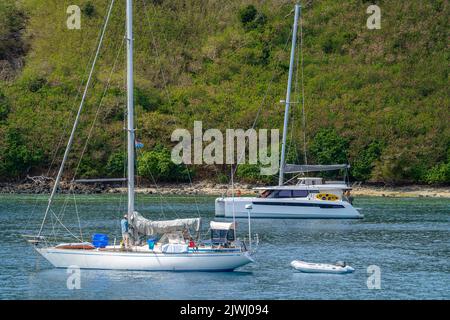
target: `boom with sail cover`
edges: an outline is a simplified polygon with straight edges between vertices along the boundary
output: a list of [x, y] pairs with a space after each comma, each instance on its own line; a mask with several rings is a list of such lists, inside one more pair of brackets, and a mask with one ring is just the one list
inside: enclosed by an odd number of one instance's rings
[[151, 235], [168, 233], [177, 231], [181, 231], [193, 228], [197, 233], [200, 229], [201, 223], [201, 218], [179, 219], [163, 221], [155, 221], [147, 219], [137, 212], [134, 213], [130, 220], [131, 220], [130, 228], [132, 229], [135, 240], [137, 235], [149, 236]]
[[284, 170], [285, 173], [314, 172], [331, 171], [345, 169], [349, 169], [351, 165], [345, 164], [321, 165], [304, 165], [286, 164]]

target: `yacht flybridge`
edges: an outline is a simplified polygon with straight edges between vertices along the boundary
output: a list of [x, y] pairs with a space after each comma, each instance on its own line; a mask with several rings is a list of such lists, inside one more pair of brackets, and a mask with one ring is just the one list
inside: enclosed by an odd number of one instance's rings
[[[66, 161], [73, 142], [75, 133], [88, 89], [114, 2], [111, 2], [87, 83], [64, 155], [48, 204], [39, 232], [36, 236], [29, 237], [28, 241], [34, 245], [37, 251], [55, 267], [63, 267], [76, 266], [80, 268], [95, 269], [139, 270], [158, 271], [230, 271], [245, 265], [253, 261], [251, 250], [247, 249], [252, 247], [250, 233], [247, 244], [235, 238], [236, 231], [234, 223], [223, 223], [211, 222], [210, 227], [211, 232], [209, 238], [205, 240], [200, 239], [201, 218], [180, 219], [165, 221], [153, 221], [145, 218], [139, 213], [135, 211], [135, 188], [134, 179], [135, 157], [134, 102], [133, 95], [133, 37], [132, 0], [126, 0], [127, 33], [126, 37], [127, 45], [127, 150], [128, 162], [126, 179], [128, 186], [128, 208], [127, 213], [129, 228], [130, 243], [126, 246], [116, 245], [109, 245], [106, 235], [101, 235], [101, 239], [92, 243], [84, 242], [72, 233], [61, 221], [51, 208], [53, 199], [58, 188]], [[44, 225], [48, 217], [62, 225], [69, 234], [81, 242], [71, 243], [62, 243], [55, 245], [46, 236], [43, 231]]]
[[[347, 219], [362, 218], [363, 216], [352, 206], [349, 194], [350, 189], [345, 178], [350, 165], [344, 164], [322, 165], [296, 165], [286, 164], [285, 158], [286, 152], [286, 141], [290, 106], [291, 102], [291, 89], [295, 60], [296, 38], [301, 5], [295, 5], [295, 11], [289, 72], [285, 105], [285, 109], [282, 148], [278, 186], [254, 188], [262, 193], [257, 197], [225, 197], [217, 198], [215, 202], [215, 217], [236, 218], [244, 218], [250, 216], [254, 218], [306, 218], [315, 219], [320, 218]], [[285, 185], [284, 174], [289, 173], [303, 175], [312, 172], [334, 171], [335, 170], [345, 170], [344, 182], [326, 182], [321, 178], [301, 177], [296, 185]]]

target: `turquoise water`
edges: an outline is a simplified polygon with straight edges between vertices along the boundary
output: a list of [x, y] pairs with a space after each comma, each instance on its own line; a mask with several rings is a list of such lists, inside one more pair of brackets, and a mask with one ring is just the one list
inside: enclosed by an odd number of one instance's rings
[[[206, 273], [134, 272], [81, 270], [81, 290], [68, 290], [66, 284], [68, 275], [64, 269], [54, 269], [33, 250], [20, 236], [23, 232], [38, 229], [45, 209], [46, 198], [42, 196], [20, 196], [0, 195], [0, 257], [0, 299], [287, 299], [450, 299], [450, 199], [412, 198], [358, 198], [355, 203], [366, 217], [361, 220], [254, 220], [252, 224], [253, 231], [259, 234], [261, 242], [256, 258], [256, 262], [231, 273]], [[89, 238], [94, 233], [107, 233], [112, 240], [120, 235], [119, 221], [126, 200], [120, 195], [101, 195], [97, 196], [78, 196], [68, 202], [62, 219], [69, 230], [79, 235], [79, 223], [83, 229], [83, 238]], [[178, 197], [138, 196], [138, 209], [147, 216], [156, 218], [203, 217], [205, 229], [214, 215], [214, 197]], [[333, 262], [343, 259], [356, 269], [354, 273], [345, 275], [305, 274], [296, 272], [288, 265], [295, 259], [316, 262]], [[368, 289], [367, 282], [369, 275], [367, 269], [371, 264], [380, 267], [381, 289]], [[246, 236], [247, 220], [239, 220], [238, 227], [241, 236]], [[59, 237], [64, 235], [64, 230], [55, 224], [54, 233]], [[57, 213], [64, 206], [63, 198], [55, 206]], [[50, 219], [44, 231], [53, 233]], [[75, 205], [80, 217], [78, 222]]]

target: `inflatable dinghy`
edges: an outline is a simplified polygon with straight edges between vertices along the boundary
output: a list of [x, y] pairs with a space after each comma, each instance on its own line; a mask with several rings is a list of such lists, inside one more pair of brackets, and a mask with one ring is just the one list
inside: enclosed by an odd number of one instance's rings
[[325, 273], [342, 274], [354, 272], [354, 268], [345, 264], [345, 262], [338, 262], [335, 264], [330, 264], [310, 263], [298, 260], [291, 261], [291, 266], [297, 270], [302, 272], [309, 273]]

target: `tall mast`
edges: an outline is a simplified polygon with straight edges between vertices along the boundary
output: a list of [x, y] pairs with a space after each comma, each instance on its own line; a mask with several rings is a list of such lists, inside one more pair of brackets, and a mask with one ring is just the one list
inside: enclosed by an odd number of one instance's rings
[[290, 57], [290, 64], [287, 89], [285, 104], [285, 109], [284, 122], [282, 144], [282, 150], [280, 163], [279, 180], [279, 185], [283, 185], [284, 181], [284, 169], [285, 165], [286, 141], [287, 135], [289, 114], [290, 104], [292, 78], [295, 59], [296, 38], [297, 34], [298, 24], [298, 20], [301, 8], [300, 4], [295, 4], [295, 13], [293, 29], [292, 40], [291, 52]]
[[128, 175], [128, 219], [130, 219], [134, 212], [135, 201], [134, 178], [135, 152], [134, 110], [134, 103], [133, 58], [133, 11], [132, 0], [126, 0], [126, 6], [127, 4], [126, 12], [127, 44], [127, 121], [128, 143], [128, 167]]

